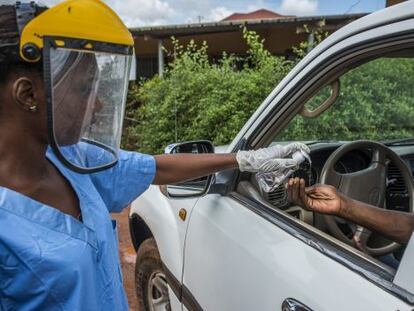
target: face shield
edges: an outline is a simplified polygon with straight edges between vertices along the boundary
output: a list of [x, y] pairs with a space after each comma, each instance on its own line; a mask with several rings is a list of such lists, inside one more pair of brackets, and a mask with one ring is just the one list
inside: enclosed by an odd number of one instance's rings
[[122, 21], [104, 1], [90, 0], [65, 0], [46, 10], [41, 9], [32, 1], [28, 3], [17, 1], [15, 6], [16, 10], [16, 20], [20, 37], [18, 46], [14, 45], [11, 57], [29, 63], [43, 62], [43, 70], [45, 86], [47, 114], [47, 123], [49, 142], [54, 152], [61, 162], [73, 170], [82, 173], [91, 173], [111, 167], [117, 163], [127, 91], [131, 60], [133, 56], [134, 42], [132, 35]]
[[112, 166], [117, 163], [120, 144], [132, 53], [131, 48], [95, 42], [86, 42], [82, 40], [55, 38], [46, 38], [43, 53], [45, 84], [46, 84], [48, 131], [51, 147], [61, 161], [75, 171], [82, 173], [96, 172]]

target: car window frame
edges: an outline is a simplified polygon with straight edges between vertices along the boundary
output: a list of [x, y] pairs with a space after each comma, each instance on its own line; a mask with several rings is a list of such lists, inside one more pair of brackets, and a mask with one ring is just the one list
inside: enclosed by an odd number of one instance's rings
[[[241, 138], [244, 143], [243, 149], [255, 149], [270, 144], [271, 139], [263, 139], [269, 132], [280, 133], [299, 112], [304, 103], [332, 80], [338, 77], [333, 74], [344, 67], [346, 63], [354, 63], [358, 60], [349, 61], [349, 58], [354, 58], [359, 55], [369, 61], [367, 56], [371, 54], [371, 59], [378, 58], [385, 54], [385, 50], [390, 51], [411, 47], [414, 51], [414, 31], [398, 35], [392, 34], [387, 38], [377, 38], [358, 43], [337, 54], [332, 55], [327, 61], [324, 67], [319, 70], [311, 70], [285, 94], [278, 104], [274, 106], [260, 122], [246, 133]], [[351, 252], [342, 246], [327, 239], [317, 232], [297, 223], [282, 213], [270, 208], [259, 202], [244, 196], [236, 192], [232, 192], [230, 196], [244, 206], [300, 240], [364, 277], [383, 289], [413, 306], [414, 304], [414, 291], [410, 292], [393, 282], [395, 275], [375, 264], [358, 254]], [[240, 183], [240, 175], [235, 184]], [[357, 67], [367, 62], [361, 62]], [[263, 109], [263, 113], [269, 109]], [[344, 75], [343, 71], [339, 76]]]

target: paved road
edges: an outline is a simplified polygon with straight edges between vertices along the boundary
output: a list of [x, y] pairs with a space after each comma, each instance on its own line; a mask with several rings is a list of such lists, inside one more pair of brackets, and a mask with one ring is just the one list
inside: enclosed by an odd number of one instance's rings
[[130, 238], [128, 221], [129, 207], [120, 214], [112, 214], [113, 219], [118, 220], [119, 247], [123, 277], [124, 285], [127, 293], [130, 309], [132, 311], [136, 311], [138, 310], [136, 297], [135, 293], [134, 282], [134, 274], [136, 254], [131, 242]]

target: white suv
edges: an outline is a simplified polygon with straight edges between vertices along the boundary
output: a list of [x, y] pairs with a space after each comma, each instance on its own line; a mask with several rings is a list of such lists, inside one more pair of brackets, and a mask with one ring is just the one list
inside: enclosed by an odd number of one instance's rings
[[[293, 310], [355, 310], [414, 310], [414, 241], [406, 245], [399, 245], [370, 232], [363, 252], [352, 245], [352, 237], [358, 227], [339, 218], [309, 212], [287, 202], [283, 185], [269, 194], [261, 190], [254, 174], [233, 170], [178, 185], [153, 186], [133, 203], [130, 215], [131, 236], [137, 253], [136, 274], [137, 293], [142, 310], [210, 310], [214, 311]], [[337, 31], [309, 53], [280, 83], [257, 110], [228, 147], [226, 152], [264, 147], [289, 140], [289, 132], [300, 126], [304, 127], [303, 136], [295, 140], [306, 142], [311, 149], [312, 165], [305, 165], [295, 174], [306, 178], [309, 184], [320, 182], [334, 185], [350, 196], [383, 208], [412, 212], [414, 193], [412, 173], [414, 169], [414, 118], [407, 124], [406, 119], [414, 114], [414, 95], [412, 90], [402, 89], [406, 85], [414, 86], [414, 14], [414, 1], [408, 1], [361, 18]], [[204, 140], [170, 146], [170, 152], [213, 152], [212, 145]], [[347, 110], [361, 117], [358, 124], [350, 124], [344, 111], [341, 97], [357, 89], [365, 91], [357, 93]], [[323, 128], [327, 114], [338, 118], [321, 132], [311, 132], [317, 123]], [[384, 70], [374, 70], [379, 65], [399, 71], [393, 78], [384, 75]], [[392, 89], [375, 92], [382, 81], [392, 82]], [[377, 113], [383, 115], [383, 125], [370, 124]], [[368, 114], [365, 110], [358, 115], [361, 104], [374, 107]], [[395, 128], [393, 140], [384, 133]], [[375, 131], [375, 139], [360, 141], [367, 135], [372, 138]], [[350, 132], [356, 139], [349, 139]], [[321, 99], [326, 92], [326, 101]], [[392, 102], [398, 96], [399, 102]]]

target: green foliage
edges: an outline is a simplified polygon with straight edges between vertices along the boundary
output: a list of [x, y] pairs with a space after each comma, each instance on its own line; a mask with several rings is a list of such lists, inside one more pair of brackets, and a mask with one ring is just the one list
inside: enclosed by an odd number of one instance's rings
[[[283, 77], [287, 74], [294, 64], [284, 58], [271, 55], [263, 46], [263, 41], [256, 33], [243, 29], [243, 35], [249, 47], [247, 58], [241, 59], [225, 53], [219, 61], [211, 62], [208, 57], [206, 43], [199, 47], [192, 41], [186, 48], [173, 38], [173, 49], [170, 53], [174, 61], [169, 64], [164, 77], [156, 77], [131, 87], [128, 100], [127, 119], [136, 121], [128, 124], [124, 133], [123, 147], [149, 153], [158, 153], [163, 151], [164, 147], [173, 142], [197, 139], [209, 139], [216, 145], [229, 144], [251, 115]], [[382, 140], [414, 136], [413, 120], [414, 116], [413, 101], [414, 61], [410, 59], [396, 58], [397, 59], [384, 58], [375, 60], [356, 68], [342, 76], [340, 95], [331, 108], [316, 119], [306, 119], [297, 115], [275, 140], [348, 140], [365, 139]], [[312, 109], [321, 104], [329, 95], [330, 88], [326, 87], [313, 97], [306, 105]], [[309, 47], [306, 42], [294, 51], [300, 57], [304, 56]], [[327, 34], [322, 32], [314, 32], [315, 44], [319, 43]]]
[[[209, 139], [216, 145], [220, 145], [229, 143], [258, 106], [283, 77], [287, 74], [291, 67], [291, 63], [283, 58], [272, 56], [263, 46], [263, 41], [255, 33], [244, 29], [243, 34], [249, 48], [248, 57], [242, 60], [232, 55], [223, 54], [220, 60], [215, 63], [209, 61], [206, 43], [199, 47], [192, 41], [187, 47], [182, 47], [177, 40], [173, 39], [174, 48], [172, 52], [173, 62], [169, 65], [163, 78], [157, 76], [137, 86], [132, 87], [129, 96], [143, 104], [133, 112], [128, 115], [140, 123], [127, 127], [123, 146], [129, 148], [151, 153], [161, 152], [165, 146], [172, 142], [196, 139]], [[242, 63], [242, 70], [238, 69]]]
[[[304, 32], [309, 35], [312, 35], [313, 39], [313, 41], [309, 41], [307, 40], [300, 43], [297, 47], [293, 46], [293, 51], [299, 59], [303, 58], [307, 53], [309, 51], [312, 49], [324, 40], [329, 34], [328, 32], [321, 29], [311, 30], [310, 30], [308, 25], [306, 23], [304, 26], [303, 24]], [[323, 19], [320, 23], [325, 23]]]
[[[306, 141], [319, 140], [355, 140], [359, 139], [380, 140], [395, 139], [414, 136], [414, 104], [413, 95], [414, 73], [414, 60], [401, 58], [381, 58], [360, 66], [341, 77], [341, 90], [338, 98], [331, 108], [316, 119], [307, 119], [297, 115], [276, 140], [302, 140]], [[317, 103], [321, 104], [327, 97], [327, 87], [313, 97], [306, 105], [313, 106]]]

